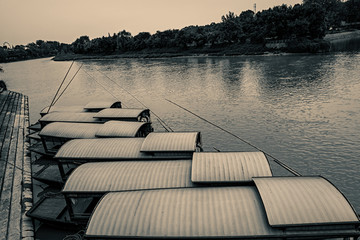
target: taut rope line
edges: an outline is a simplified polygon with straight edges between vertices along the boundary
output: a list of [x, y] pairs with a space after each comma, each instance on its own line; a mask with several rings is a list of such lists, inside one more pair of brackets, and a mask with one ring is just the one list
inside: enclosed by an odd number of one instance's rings
[[58, 89], [57, 90], [56, 94], [55, 94], [49, 107], [47, 113], [49, 113], [50, 109], [54, 103], [55, 99], [61, 88], [70, 70], [71, 69], [74, 62], [75, 61], [73, 61], [68, 69], [68, 70], [63, 79]]
[[[119, 99], [113, 94], [109, 91], [99, 82], [94, 78], [96, 77], [94, 77], [88, 73], [88, 72], [83, 69], [82, 68], [83, 72], [84, 72], [90, 77], [98, 84], [107, 92], [111, 95], [116, 99], [119, 101], [122, 101]], [[120, 104], [124, 105], [126, 108], [126, 105], [122, 103]]]
[[215, 127], [229, 134], [247, 144], [251, 146], [261, 152], [270, 157], [278, 164], [296, 176], [302, 176], [298, 172], [293, 169], [280, 161], [280, 160], [268, 153], [267, 153], [261, 149], [247, 141], [243, 139], [229, 131], [213, 123], [202, 117], [187, 109], [172, 101], [168, 99], [165, 99], [165, 100], [182, 109], [197, 117]]
[[[117, 86], [123, 90], [131, 96], [141, 104], [144, 108], [149, 109], [146, 105], [141, 102], [138, 98], [129, 92], [129, 91], [122, 87], [114, 81], [104, 73], [98, 70], [97, 71], [99, 72], [111, 81]], [[160, 123], [165, 129], [165, 130], [169, 132], [169, 131], [174, 132], [172, 128], [167, 125], [156, 113], [151, 110], [150, 110], [157, 118]]]
[[82, 63], [79, 68], [71, 79], [67, 85], [56, 100], [55, 101], [53, 104], [53, 105], [57, 102], [67, 89], [77, 74], [83, 65]]

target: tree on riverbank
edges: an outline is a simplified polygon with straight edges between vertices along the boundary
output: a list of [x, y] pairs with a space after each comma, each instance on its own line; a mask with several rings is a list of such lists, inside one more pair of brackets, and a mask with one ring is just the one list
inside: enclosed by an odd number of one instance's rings
[[282, 48], [276, 50], [292, 52], [312, 52], [325, 51], [329, 50], [329, 44], [322, 40], [326, 33], [341, 28], [344, 22], [360, 22], [360, 0], [349, 0], [345, 2], [338, 0], [303, 0], [303, 4], [297, 4], [293, 6], [281, 5], [255, 13], [249, 9], [238, 14], [230, 12], [221, 17], [221, 21], [203, 26], [188, 26], [181, 29], [175, 29], [157, 32], [153, 34], [146, 32], [141, 32], [134, 36], [125, 30], [103, 37], [91, 39], [87, 36], [81, 36], [70, 45], [52, 41], [39, 40], [26, 46], [20, 45], [10, 48], [6, 46], [0, 47], [0, 62], [20, 60], [49, 56], [63, 53], [93, 55], [130, 54], [166, 53], [177, 54], [185, 52], [196, 53], [219, 53], [230, 52], [230, 54], [255, 54], [270, 50], [266, 46], [270, 43], [282, 42]]
[[[321, 39], [325, 36], [326, 28], [326, 16], [325, 11], [320, 4], [309, 1], [303, 4], [296, 4], [294, 7], [285, 5], [279, 6], [256, 13], [250, 10], [245, 11], [237, 15], [231, 12], [221, 17], [221, 22], [203, 26], [189, 26], [179, 30], [176, 29], [163, 31], [158, 31], [153, 35], [143, 32], [133, 37], [130, 33], [124, 30], [112, 36], [97, 38], [89, 40], [87, 36], [82, 36], [70, 45], [74, 53], [87, 54], [117, 54], [143, 52], [180, 52], [189, 50], [206, 53], [228, 48], [234, 45], [239, 45], [247, 43], [264, 45], [269, 41], [279, 40], [283, 39], [310, 44], [308, 40]], [[302, 47], [301, 51], [306, 51], [309, 49]], [[263, 51], [267, 48], [263, 47]]]
[[30, 43], [25, 46], [23, 45], [17, 45], [14, 47], [10, 47], [6, 45], [0, 47], [0, 62], [6, 62], [24, 60], [37, 58], [53, 56], [59, 53], [64, 52], [69, 52], [69, 45], [67, 44], [60, 43], [56, 41], [48, 41], [38, 40], [34, 43]]

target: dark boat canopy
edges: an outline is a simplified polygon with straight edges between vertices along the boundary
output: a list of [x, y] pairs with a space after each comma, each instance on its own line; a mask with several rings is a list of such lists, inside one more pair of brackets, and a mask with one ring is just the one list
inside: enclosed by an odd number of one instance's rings
[[232, 182], [252, 182], [252, 177], [259, 177], [272, 176], [272, 174], [268, 160], [262, 152], [196, 152], [193, 154], [192, 173], [191, 177], [193, 182], [202, 183]]
[[103, 124], [93, 123], [82, 123], [60, 122], [53, 122], [48, 124], [40, 131], [39, 135], [42, 137], [63, 138], [68, 139], [90, 138], [101, 137], [135, 137], [144, 134], [139, 134], [140, 130], [145, 128], [145, 126], [151, 129], [151, 127], [149, 127], [150, 123], [140, 122], [116, 121], [110, 121]]
[[[326, 183], [320, 178], [310, 178], [310, 183], [308, 177], [295, 177], [285, 178], [284, 184], [279, 184], [278, 178], [255, 178], [256, 186], [211, 187], [149, 190], [117, 192], [108, 193], [101, 200], [93, 212], [88, 224], [85, 236], [91, 239], [136, 238], [206, 238], [267, 239], [273, 238], [280, 239], [294, 238], [299, 239], [330, 238], [356, 236], [360, 236], [359, 223], [356, 214], [342, 194], [331, 184]], [[281, 219], [282, 226], [271, 226], [271, 211], [275, 211], [275, 219]], [[308, 221], [321, 215], [322, 220], [318, 221]], [[290, 178], [294, 182], [286, 186]], [[328, 207], [335, 204], [339, 209]], [[315, 186], [316, 191], [310, 190]], [[288, 226], [302, 226], [297, 228]]]

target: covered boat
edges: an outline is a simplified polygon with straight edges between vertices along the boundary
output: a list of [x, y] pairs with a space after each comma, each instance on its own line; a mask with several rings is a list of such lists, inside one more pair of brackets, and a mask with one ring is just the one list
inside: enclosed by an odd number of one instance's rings
[[120, 160], [139, 159], [170, 159], [191, 159], [194, 152], [202, 152], [200, 132], [168, 132], [162, 133], [156, 132], [152, 132], [144, 138], [108, 138], [86, 139], [77, 139], [69, 141], [61, 147], [54, 157], [62, 162], [69, 162], [75, 161], [79, 162], [98, 161]]
[[72, 139], [89, 139], [101, 137], [106, 138], [136, 137], [144, 137], [148, 135], [148, 133], [152, 132], [153, 128], [151, 127], [151, 123], [141, 122], [115, 121], [108, 121], [103, 124], [91, 123], [82, 123], [60, 122], [55, 122], [47, 124], [38, 134], [42, 141], [44, 150], [49, 153], [55, 154], [62, 145], [66, 142]]
[[269, 177], [267, 178], [255, 178], [255, 186], [210, 187], [198, 188], [163, 189], [148, 191], [144, 190], [138, 191], [116, 192], [107, 193], [100, 201], [92, 214], [87, 227], [85, 237], [89, 239], [152, 238], [173, 239], [208, 239], [222, 239], [226, 238], [241, 239], [319, 239], [355, 237], [360, 235], [359, 226], [360, 222], [354, 210], [344, 197], [332, 184], [322, 177]]
[[[231, 183], [238, 185], [248, 184], [250, 178], [257, 176], [271, 176], [271, 171], [267, 161], [263, 153], [231, 152], [233, 153], [196, 153], [198, 160], [168, 160], [104, 162], [86, 163], [75, 169], [67, 180], [62, 190], [63, 197], [63, 201], [59, 203], [60, 196], [50, 196], [42, 199], [29, 211], [28, 215], [41, 221], [49, 224], [57, 222], [49, 220], [62, 212], [63, 216], [69, 216], [68, 221], [62, 220], [62, 227], [74, 223], [76, 227], [86, 224], [94, 207], [102, 196], [109, 192], [161, 189], [170, 189], [203, 187], [207, 184], [212, 184], [212, 179], [216, 179], [216, 184], [223, 184], [227, 185], [231, 176]], [[220, 171], [228, 173], [219, 177], [219, 172], [215, 171], [207, 172], [206, 168], [200, 167], [198, 163], [213, 157], [212, 155], [218, 155], [218, 159], [224, 163]], [[198, 184], [192, 181], [201, 171], [206, 171], [206, 184]], [[64, 211], [56, 211], [52, 209], [45, 211], [47, 205], [51, 205], [52, 199], [54, 197], [54, 205], [63, 206]], [[209, 161], [206, 164], [209, 169], [216, 169], [220, 165], [214, 161]], [[258, 162], [251, 165], [246, 164], [243, 159], [248, 159], [249, 154], [253, 156], [250, 161]], [[265, 164], [259, 170], [252, 166], [260, 166], [260, 164]], [[234, 169], [233, 165], [240, 166]], [[238, 157], [233, 158], [234, 154]]]
[[97, 112], [73, 112], [57, 111], [51, 112], [45, 115], [38, 120], [42, 128], [48, 124], [54, 122], [62, 122], [85, 123], [103, 123], [110, 120], [135, 121], [150, 122], [150, 109], [116, 108], [107, 108]]
[[266, 176], [272, 176], [272, 172], [268, 160], [263, 152], [200, 152], [195, 152], [193, 155], [191, 173], [192, 171], [191, 178], [192, 182], [202, 184], [210, 183], [212, 184], [228, 182], [229, 183], [239, 183], [237, 182], [250, 183], [253, 181], [253, 177]]
[[126, 108], [121, 108], [123, 109], [104, 109], [97, 113], [94, 117], [102, 120], [103, 121], [114, 120], [131, 121], [150, 122], [150, 110], [148, 109], [127, 108]]
[[83, 123], [102, 123], [104, 122], [99, 119], [93, 117], [97, 114], [96, 113], [90, 112], [52, 112], [45, 115], [39, 119], [39, 123], [43, 129], [47, 124], [55, 122], [64, 122]]
[[[58, 164], [58, 170], [63, 181], [59, 182], [48, 178], [52, 176], [57, 176], [57, 173], [51, 174], [42, 173], [35, 176], [38, 180], [60, 184], [65, 181], [73, 168], [66, 168], [71, 164], [80, 164], [88, 162], [122, 161], [129, 160], [135, 161], [139, 160], [168, 159], [191, 159], [194, 152], [202, 151], [200, 132], [172, 132], [160, 133], [152, 132], [144, 138], [106, 138], [84, 139], [77, 139], [71, 140], [62, 145], [54, 157], [54, 161]], [[53, 166], [49, 171], [57, 171]], [[60, 178], [56, 177], [57, 181]]]
[[88, 103], [84, 106], [75, 106], [73, 105], [69, 106], [55, 105], [50, 107], [48, 106], [42, 109], [40, 113], [41, 117], [51, 112], [97, 112], [106, 108], [121, 108], [121, 102], [119, 101], [94, 101]]

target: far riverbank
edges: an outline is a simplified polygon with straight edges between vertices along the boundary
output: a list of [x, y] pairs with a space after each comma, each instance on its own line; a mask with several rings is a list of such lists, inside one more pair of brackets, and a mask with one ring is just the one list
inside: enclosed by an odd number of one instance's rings
[[174, 57], [195, 56], [223, 56], [246, 55], [260, 55], [264, 54], [267, 50], [267, 48], [261, 44], [232, 44], [234, 45], [225, 46], [197, 48], [191, 48], [184, 50], [173, 48], [146, 49], [140, 51], [130, 51], [122, 53], [111, 54], [107, 55], [99, 54], [100, 55], [78, 54], [70, 53], [64, 54], [60, 54], [54, 57], [53, 60], [58, 61], [80, 60], [83, 59], [105, 59], [128, 58], [170, 58]]
[[252, 55], [278, 54], [291, 53], [319, 53], [341, 51], [358, 51], [360, 48], [360, 30], [355, 30], [355, 31], [327, 34], [323, 40], [306, 40], [300, 41], [296, 40], [280, 41], [270, 41], [266, 44], [253, 44], [249, 43], [241, 44], [234, 44], [226, 46], [195, 48], [191, 48], [184, 50], [174, 48], [148, 49], [140, 51], [130, 51], [122, 53], [103, 55], [76, 54], [72, 53], [60, 54], [54, 57], [53, 60], [58, 61], [63, 61], [87, 59], [105, 59], [128, 58], [168, 58], [190, 56], [229, 56]]

